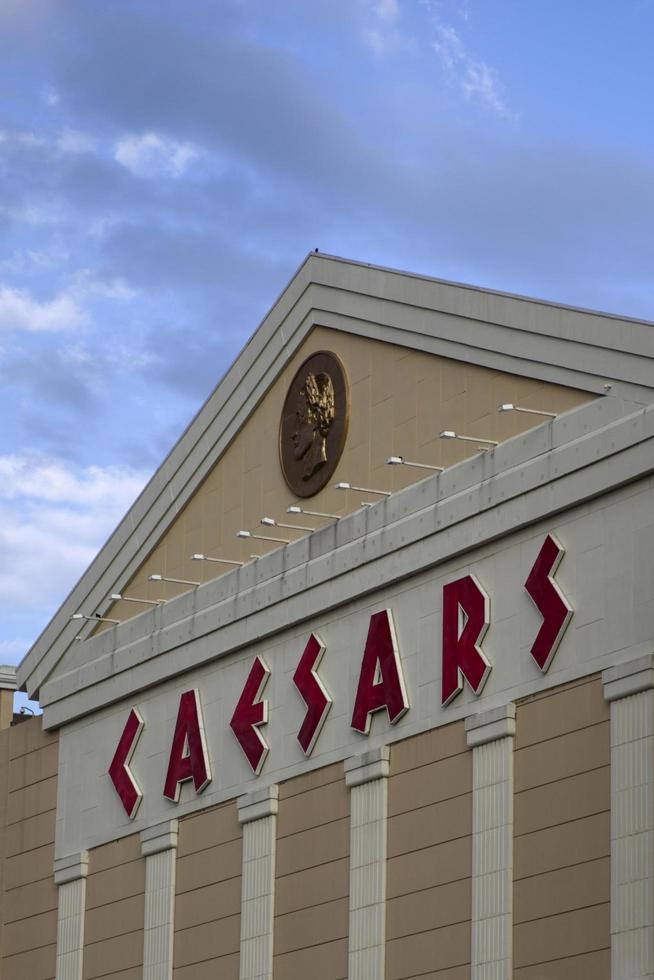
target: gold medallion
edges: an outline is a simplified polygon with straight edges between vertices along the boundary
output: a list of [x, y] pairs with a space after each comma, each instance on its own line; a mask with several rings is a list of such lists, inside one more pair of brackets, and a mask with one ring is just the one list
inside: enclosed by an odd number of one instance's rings
[[349, 409], [347, 383], [344, 368], [336, 355], [328, 351], [319, 351], [307, 358], [296, 373], [288, 390], [283, 409], [279, 433], [280, 462], [285, 481], [297, 497], [310, 497], [319, 492], [329, 481], [339, 461], [346, 440]]

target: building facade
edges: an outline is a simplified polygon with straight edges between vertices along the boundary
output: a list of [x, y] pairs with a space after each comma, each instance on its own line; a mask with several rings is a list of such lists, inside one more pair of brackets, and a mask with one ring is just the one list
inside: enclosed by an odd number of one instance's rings
[[468, 980], [632, 980], [654, 976], [654, 336], [650, 325], [311, 254], [18, 669], [17, 685], [40, 699], [44, 715], [0, 730], [0, 806], [3, 820], [1, 980], [264, 980]]

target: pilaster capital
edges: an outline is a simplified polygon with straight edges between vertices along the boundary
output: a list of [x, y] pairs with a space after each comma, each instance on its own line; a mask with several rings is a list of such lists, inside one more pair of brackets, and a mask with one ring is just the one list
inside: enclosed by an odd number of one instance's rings
[[87, 851], [82, 851], [55, 859], [54, 866], [54, 880], [56, 885], [60, 885], [87, 877], [89, 859]]
[[515, 719], [516, 709], [515, 703], [511, 702], [505, 705], [479, 712], [465, 718], [465, 726], [467, 745], [472, 748], [507, 737], [514, 738], [516, 727]]
[[278, 814], [278, 803], [279, 789], [278, 784], [274, 784], [241, 796], [237, 798], [237, 806], [238, 820], [240, 824], [246, 824], [256, 820]]
[[140, 832], [141, 852], [144, 857], [176, 848], [178, 843], [178, 819], [175, 818], [156, 824]]
[[388, 778], [390, 769], [390, 751], [389, 746], [380, 746], [355, 756], [344, 759], [345, 781], [348, 788], [364, 784], [377, 779]]
[[654, 688], [654, 655], [650, 654], [606, 669], [602, 673], [604, 698], [609, 702], [640, 693]]

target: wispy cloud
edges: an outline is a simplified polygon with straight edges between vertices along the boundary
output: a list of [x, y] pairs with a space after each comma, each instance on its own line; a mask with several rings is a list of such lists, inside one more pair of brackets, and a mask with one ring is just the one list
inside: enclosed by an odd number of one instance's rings
[[[103, 541], [141, 490], [147, 478], [144, 472], [121, 467], [73, 467], [60, 459], [24, 454], [0, 456], [0, 608], [12, 609], [34, 606], [36, 596], [43, 607], [59, 602], [92, 558]], [[6, 641], [6, 655], [26, 652], [13, 646], [19, 641]]]
[[69, 330], [85, 325], [88, 321], [88, 315], [71, 295], [63, 292], [48, 301], [36, 301], [27, 291], [0, 285], [0, 330], [38, 332], [53, 332]]
[[436, 38], [430, 43], [451, 83], [460, 90], [467, 99], [478, 102], [485, 107], [506, 118], [512, 118], [513, 114], [505, 102], [502, 85], [497, 72], [484, 61], [477, 58], [468, 51], [457, 31], [451, 25], [436, 23]]
[[366, 17], [366, 23], [363, 33], [364, 42], [378, 55], [383, 55], [397, 44], [400, 36], [396, 27], [400, 14], [399, 0], [371, 0]]
[[117, 161], [137, 176], [146, 178], [179, 177], [183, 174], [190, 163], [199, 156], [199, 148], [188, 142], [180, 142], [162, 136], [155, 132], [149, 131], [138, 135], [126, 135], [117, 140], [115, 145], [114, 156]]

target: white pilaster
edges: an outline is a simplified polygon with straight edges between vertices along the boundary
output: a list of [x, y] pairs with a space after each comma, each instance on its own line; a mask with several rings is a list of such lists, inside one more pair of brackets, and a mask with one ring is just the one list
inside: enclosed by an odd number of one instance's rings
[[145, 879], [143, 980], [171, 980], [173, 963], [174, 915], [176, 855], [178, 836], [178, 822], [176, 818], [156, 825], [141, 832], [141, 851], [146, 860]]
[[82, 980], [86, 879], [88, 871], [88, 853], [85, 851], [55, 860], [54, 879], [58, 889], [58, 914], [57, 939], [56, 980]]
[[654, 657], [648, 656], [603, 671], [604, 696], [610, 703], [611, 757], [611, 980], [632, 980], [654, 976]]
[[239, 822], [243, 825], [240, 961], [240, 980], [272, 980], [273, 964], [273, 934], [276, 842], [276, 823], [278, 808], [278, 785], [273, 785], [238, 798], [237, 802]]
[[345, 760], [344, 764], [346, 784], [350, 789], [350, 857], [349, 922], [349, 980], [369, 980], [374, 977], [384, 978], [385, 972], [386, 876], [387, 842], [387, 810], [389, 763], [389, 748], [385, 746]]
[[515, 733], [515, 704], [509, 704], [468, 717], [465, 722], [467, 743], [472, 749], [472, 921], [471, 980], [512, 980], [513, 872], [513, 741]]

